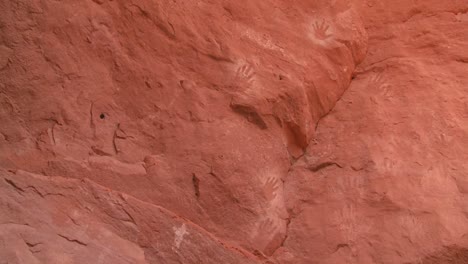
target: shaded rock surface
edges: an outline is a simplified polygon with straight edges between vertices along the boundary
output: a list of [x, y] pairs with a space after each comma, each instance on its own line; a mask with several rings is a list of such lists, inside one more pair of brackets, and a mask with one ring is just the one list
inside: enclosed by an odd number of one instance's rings
[[468, 263], [468, 1], [377, 1], [373, 0], [295, 1], [214, 1], [90, 0], [82, 1], [0, 0], [0, 249], [0, 263], [397, 263]]

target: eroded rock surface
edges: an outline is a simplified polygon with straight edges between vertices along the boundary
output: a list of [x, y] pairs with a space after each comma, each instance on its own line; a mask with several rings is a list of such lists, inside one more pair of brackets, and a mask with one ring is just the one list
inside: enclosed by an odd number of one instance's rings
[[468, 1], [376, 1], [372, 0], [296, 1], [216, 1], [90, 0], [82, 1], [0, 0], [0, 229], [0, 263], [360, 263], [468, 263], [468, 48]]

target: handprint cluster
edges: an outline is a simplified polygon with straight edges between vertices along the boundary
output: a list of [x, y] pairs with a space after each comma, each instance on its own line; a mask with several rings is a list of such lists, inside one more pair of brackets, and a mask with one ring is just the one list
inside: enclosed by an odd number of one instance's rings
[[282, 183], [280, 178], [274, 176], [270, 176], [263, 182], [262, 187], [263, 195], [267, 203], [267, 206], [265, 211], [265, 215], [261, 217], [253, 234], [254, 234], [252, 242], [254, 247], [259, 250], [268, 255], [272, 253], [275, 249], [279, 247], [285, 238], [286, 230], [286, 224], [288, 217], [287, 213], [284, 207], [284, 203], [281, 199], [281, 193]]

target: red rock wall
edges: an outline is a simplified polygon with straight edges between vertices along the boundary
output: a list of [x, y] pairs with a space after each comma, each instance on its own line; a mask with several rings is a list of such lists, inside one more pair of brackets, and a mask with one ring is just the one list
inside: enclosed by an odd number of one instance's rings
[[0, 263], [207, 263], [468, 263], [468, 108], [468, 1], [404, 1], [344, 0], [324, 1], [218, 1], [88, 0], [82, 1], [0, 0], [0, 247]]

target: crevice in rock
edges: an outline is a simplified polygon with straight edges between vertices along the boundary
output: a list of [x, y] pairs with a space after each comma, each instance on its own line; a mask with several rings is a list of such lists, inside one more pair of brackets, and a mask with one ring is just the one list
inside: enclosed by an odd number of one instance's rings
[[120, 150], [117, 145], [116, 140], [117, 139], [124, 139], [124, 138], [119, 136], [118, 133], [120, 130], [120, 123], [118, 123], [115, 130], [114, 130], [112, 142], [115, 154], [117, 154], [121, 151]]
[[462, 63], [468, 63], [468, 57], [459, 57], [461, 58], [457, 58], [456, 61]]
[[104, 151], [100, 149], [96, 146], [91, 146], [92, 151], [99, 156], [106, 156], [110, 157], [113, 156], [113, 155]]
[[96, 137], [96, 128], [93, 117], [94, 102], [91, 102], [90, 111], [90, 128], [92, 129], [93, 133], [93, 137]]
[[4, 178], [5, 182], [9, 185], [11, 186], [22, 195], [22, 193], [23, 193], [26, 191], [17, 185], [11, 180]]
[[123, 211], [127, 216], [130, 219], [128, 220], [126, 221], [129, 222], [130, 222], [136, 226], [137, 226], [137, 224], [134, 218], [124, 207], [124, 206], [121, 205], [121, 207]]
[[[336, 106], [343, 97], [348, 90], [351, 85], [353, 78], [351, 78], [351, 79], [347, 87], [346, 87], [330, 109], [318, 119], [315, 125], [315, 132], [317, 132], [319, 124], [320, 124], [321, 120], [328, 116], [335, 108]], [[363, 72], [359, 73], [355, 72], [353, 72], [352, 76], [355, 78], [357, 75], [362, 73]]]
[[27, 189], [29, 189], [31, 190], [42, 198], [44, 198], [47, 196], [53, 195], [57, 196], [61, 196], [63, 197], [64, 195], [60, 193], [51, 193], [47, 192], [45, 193], [41, 192], [35, 187], [31, 185], [27, 186], [23, 188], [21, 187], [17, 184], [12, 181], [12, 180], [4, 178], [5, 182], [9, 185], [13, 187], [19, 194], [23, 195], [23, 193], [25, 193]]
[[257, 126], [262, 130], [267, 129], [267, 124], [252, 106], [231, 103], [230, 108], [235, 112], [244, 117], [251, 123]]
[[39, 242], [37, 243], [33, 243], [26, 241], [24, 241], [27, 246], [28, 246], [29, 250], [32, 254], [38, 253], [41, 251], [39, 248], [35, 248], [38, 246], [44, 244]]
[[[343, 97], [351, 85], [353, 79], [351, 79], [349, 84], [328, 112], [321, 116], [317, 121], [315, 125], [315, 131], [316, 133], [321, 120], [330, 114], [334, 109], [337, 104]], [[317, 165], [307, 168], [313, 172], [316, 172], [321, 170], [330, 166], [335, 166], [339, 168], [343, 168], [341, 165], [335, 162], [324, 162]], [[308, 147], [312, 142], [317, 143], [315, 138], [308, 141], [306, 146], [304, 148], [304, 153], [296, 159], [295, 158], [288, 169], [288, 175], [292, 170], [293, 166], [306, 155]], [[297, 217], [288, 212], [288, 220], [286, 228], [286, 233], [284, 239], [279, 247], [274, 251], [276, 252], [279, 248], [283, 247], [285, 242], [289, 236], [289, 228], [293, 218]], [[286, 177], [283, 181], [283, 185], [286, 184]], [[357, 77], [353, 72], [352, 77]]]
[[[142, 16], [143, 17], [148, 20], [154, 25], [162, 32], [164, 36], [171, 40], [175, 40], [176, 38], [176, 32], [174, 26], [169, 21], [165, 21], [160, 18], [159, 16], [151, 14], [146, 10], [138, 5], [134, 4], [132, 4], [129, 6], [136, 7]], [[133, 17], [133, 13], [130, 11], [130, 14], [131, 12]]]
[[198, 177], [197, 177], [195, 173], [193, 173], [192, 176], [192, 181], [194, 188], [195, 191], [195, 195], [198, 199], [200, 196], [200, 191], [199, 187], [200, 181]]
[[82, 246], [87, 246], [87, 243], [81, 241], [76, 239], [73, 239], [61, 234], [58, 234], [58, 236], [59, 236], [70, 242], [78, 244]]
[[307, 169], [313, 172], [317, 172], [323, 169], [331, 166], [335, 166], [339, 168], [344, 168], [341, 165], [335, 162], [325, 162], [310, 166]]
[[341, 249], [341, 248], [345, 248], [348, 247], [349, 249], [349, 244], [343, 243], [339, 244], [336, 246], [336, 247], [335, 251], [332, 253], [335, 253]]

